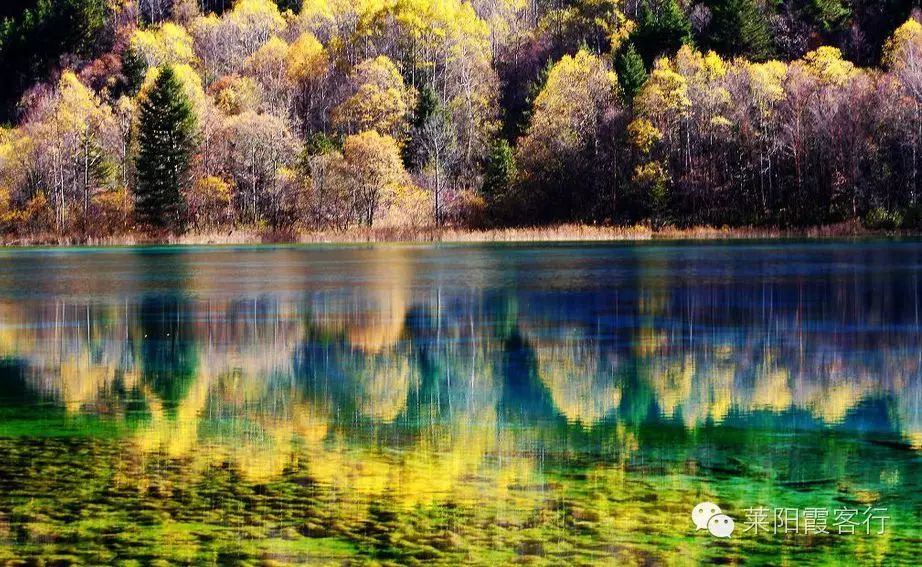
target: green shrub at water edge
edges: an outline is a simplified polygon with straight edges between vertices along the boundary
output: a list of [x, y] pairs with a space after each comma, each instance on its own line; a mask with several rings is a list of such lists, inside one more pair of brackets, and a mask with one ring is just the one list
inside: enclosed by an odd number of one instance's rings
[[890, 230], [900, 228], [903, 224], [904, 217], [902, 212], [896, 211], [889, 211], [882, 207], [876, 207], [867, 213], [863, 220], [864, 226], [870, 229], [881, 229]]

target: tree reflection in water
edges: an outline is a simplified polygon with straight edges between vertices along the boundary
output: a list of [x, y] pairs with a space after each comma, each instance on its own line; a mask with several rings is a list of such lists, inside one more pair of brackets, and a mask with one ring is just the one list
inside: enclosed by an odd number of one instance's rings
[[[79, 253], [9, 253], [0, 283], [0, 560], [55, 556], [88, 563], [125, 560], [331, 562], [377, 560], [494, 563], [528, 555], [539, 561], [703, 561], [737, 557], [766, 562], [859, 560], [898, 561], [911, 557], [919, 534], [919, 452], [922, 447], [922, 346], [919, 342], [920, 244], [701, 245], [533, 247], [429, 247], [146, 250]], [[713, 546], [690, 531], [686, 511], [703, 498], [717, 501], [741, 523], [745, 507], [886, 506], [894, 521], [887, 535], [811, 540], [741, 537]]]

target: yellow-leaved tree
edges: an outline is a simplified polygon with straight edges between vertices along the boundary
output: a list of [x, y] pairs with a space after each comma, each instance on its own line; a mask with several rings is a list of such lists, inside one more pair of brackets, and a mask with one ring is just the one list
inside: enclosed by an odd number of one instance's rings
[[347, 133], [373, 131], [387, 135], [397, 140], [405, 138], [408, 127], [407, 114], [414, 96], [405, 86], [402, 76], [393, 61], [384, 55], [364, 61], [354, 68], [350, 76], [351, 89], [353, 94], [337, 107], [333, 113], [334, 126]]
[[616, 102], [617, 77], [598, 56], [586, 50], [581, 50], [573, 56], [566, 55], [552, 67], [544, 87], [534, 101], [530, 124], [526, 134], [520, 143], [520, 160], [526, 167], [567, 158], [587, 145], [596, 143], [604, 112]]
[[164, 65], [185, 65], [194, 63], [196, 59], [193, 47], [193, 39], [183, 27], [171, 22], [167, 22], [160, 26], [148, 29], [138, 29], [133, 32], [129, 44], [134, 53], [141, 58], [148, 67], [156, 67]]
[[263, 92], [268, 108], [277, 113], [290, 113], [293, 97], [293, 88], [288, 76], [286, 60], [289, 49], [289, 45], [283, 40], [277, 37], [273, 37], [258, 49], [244, 62], [243, 71], [246, 75], [256, 81]]
[[537, 215], [558, 220], [569, 220], [590, 193], [601, 191], [594, 184], [600, 177], [598, 168], [607, 160], [603, 158], [603, 129], [608, 116], [618, 105], [616, 75], [602, 58], [583, 48], [573, 56], [566, 55], [551, 68], [544, 86], [534, 101], [529, 126], [523, 138], [519, 140], [517, 160], [527, 181], [534, 184], [541, 194], [528, 196], [543, 204]]
[[276, 3], [270, 0], [238, 0], [233, 8], [220, 17], [214, 14], [195, 18], [190, 25], [190, 31], [194, 39], [195, 51], [202, 63], [206, 84], [222, 76], [240, 72], [248, 58], [273, 37], [284, 35], [288, 25], [286, 18], [281, 14]]
[[326, 47], [332, 60], [349, 67], [357, 66], [372, 54], [386, 56], [398, 66], [410, 91], [433, 90], [449, 114], [459, 156], [458, 170], [461, 175], [473, 180], [480, 159], [486, 155], [498, 126], [498, 106], [499, 80], [492, 64], [491, 29], [470, 3], [460, 0], [306, 0], [296, 26], [311, 31]]
[[265, 224], [276, 227], [290, 221], [289, 208], [296, 204], [284, 190], [288, 188], [280, 176], [280, 171], [289, 166], [294, 159], [298, 149], [296, 139], [285, 119], [271, 114], [248, 111], [226, 118], [216, 138], [216, 151], [220, 170], [235, 182], [237, 211], [241, 221], [258, 225]]
[[910, 19], [895, 30], [884, 46], [884, 62], [896, 75], [901, 85], [918, 101], [922, 101], [922, 25], [916, 19]]
[[312, 33], [304, 32], [291, 44], [285, 55], [286, 70], [290, 79], [296, 82], [306, 81], [323, 74], [328, 64], [328, 57], [324, 47]]
[[803, 59], [807, 69], [823, 82], [832, 85], [841, 87], [858, 72], [854, 64], [842, 58], [841, 52], [838, 48], [827, 46], [822, 46], [817, 49], [806, 54]]
[[291, 43], [285, 57], [285, 66], [288, 79], [292, 84], [299, 105], [298, 109], [304, 123], [308, 128], [328, 127], [329, 108], [332, 97], [328, 96], [327, 81], [330, 71], [330, 63], [328, 51], [311, 32], [304, 32]]
[[25, 131], [35, 142], [30, 160], [42, 181], [42, 186], [49, 189], [48, 199], [54, 213], [55, 227], [59, 232], [71, 227], [69, 222], [75, 218], [80, 230], [86, 230], [93, 194], [108, 185], [112, 171], [110, 157], [118, 152], [114, 146], [120, 142], [117, 128], [111, 108], [106, 104], [71, 71], [65, 71], [52, 92], [40, 102], [24, 126]]
[[[645, 139], [656, 138], [670, 148], [685, 148], [681, 142], [682, 126], [690, 116], [691, 102], [686, 78], [677, 71], [673, 62], [666, 58], [660, 58], [655, 63], [649, 78], [635, 98], [635, 122], [629, 126], [629, 131], [640, 132], [647, 130], [651, 133]], [[656, 145], [636, 144], [645, 137], [634, 136], [635, 147], [640, 150], [640, 160], [635, 166], [632, 180], [640, 192], [639, 196], [655, 225], [663, 224], [672, 178], [669, 168], [669, 156], [655, 151]], [[687, 148], [683, 153], [687, 157]]]
[[905, 137], [909, 139], [909, 144], [912, 148], [912, 160], [910, 186], [910, 202], [916, 204], [919, 192], [920, 148], [922, 148], [922, 90], [922, 24], [911, 17], [893, 33], [884, 46], [884, 62], [896, 77], [901, 91], [909, 95], [914, 104], [909, 112], [903, 112], [908, 116], [898, 122], [906, 129]]
[[342, 159], [343, 176], [349, 184], [358, 222], [370, 227], [391, 204], [396, 196], [410, 183], [403, 165], [398, 144], [393, 137], [373, 131], [365, 131], [347, 137], [343, 146]]
[[663, 133], [664, 138], [671, 142], [675, 141], [678, 137], [681, 124], [689, 115], [691, 104], [688, 94], [688, 85], [686, 79], [674, 69], [672, 62], [666, 58], [660, 58], [655, 63], [649, 78], [635, 99], [635, 111], [638, 116], [647, 119]]

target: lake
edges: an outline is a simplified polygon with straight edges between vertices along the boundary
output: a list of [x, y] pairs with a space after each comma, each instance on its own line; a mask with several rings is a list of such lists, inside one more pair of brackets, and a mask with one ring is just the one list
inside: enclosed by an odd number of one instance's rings
[[[512, 564], [917, 564], [922, 548], [922, 240], [500, 245], [25, 249], [0, 251], [0, 563], [99, 564]], [[697, 530], [691, 511], [701, 502], [713, 503], [736, 524], [729, 538], [707, 526]]]

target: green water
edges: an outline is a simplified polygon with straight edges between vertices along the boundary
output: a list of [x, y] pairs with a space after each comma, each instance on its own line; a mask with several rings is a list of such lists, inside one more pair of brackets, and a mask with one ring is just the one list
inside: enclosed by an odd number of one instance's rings
[[[40, 250], [0, 251], [0, 564], [332, 564], [626, 565], [722, 563], [787, 565], [918, 564], [922, 542], [922, 241], [497, 246], [426, 246]], [[695, 529], [690, 511], [703, 501], [714, 502], [737, 523], [729, 539]], [[843, 534], [835, 519], [850, 509], [869, 522]], [[826, 534], [806, 529], [807, 509], [827, 511]], [[797, 531], [775, 521], [774, 510], [797, 510]], [[753, 508], [768, 509], [768, 522], [755, 534]]]

